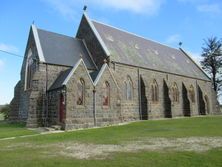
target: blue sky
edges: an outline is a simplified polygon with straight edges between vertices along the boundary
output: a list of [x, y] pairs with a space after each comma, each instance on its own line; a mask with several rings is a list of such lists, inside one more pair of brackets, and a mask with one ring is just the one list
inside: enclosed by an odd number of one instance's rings
[[[179, 40], [183, 42], [182, 48], [190, 52], [195, 60], [200, 60], [201, 48], [203, 45], [203, 40], [214, 35], [221, 39], [222, 29], [222, 0], [22, 0], [18, 1], [12, 0], [3, 0], [0, 6], [0, 49], [14, 53], [23, 56], [27, 41], [30, 26], [34, 20], [36, 26], [40, 28], [71, 36], [75, 36], [81, 18], [83, 5], [87, 4], [88, 8], [87, 10], [90, 18], [109, 24], [159, 42], [174, 47], [178, 47]], [[13, 96], [14, 87], [19, 79], [21, 66], [22, 62], [22, 58], [13, 56], [0, 52], [0, 104], [9, 103]]]

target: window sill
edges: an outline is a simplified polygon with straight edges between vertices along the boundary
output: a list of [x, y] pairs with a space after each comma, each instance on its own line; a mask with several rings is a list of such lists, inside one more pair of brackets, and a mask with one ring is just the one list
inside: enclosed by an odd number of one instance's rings
[[102, 106], [102, 109], [110, 109], [110, 106]]
[[81, 109], [85, 108], [85, 105], [77, 105], [76, 108], [80, 109], [83, 108]]

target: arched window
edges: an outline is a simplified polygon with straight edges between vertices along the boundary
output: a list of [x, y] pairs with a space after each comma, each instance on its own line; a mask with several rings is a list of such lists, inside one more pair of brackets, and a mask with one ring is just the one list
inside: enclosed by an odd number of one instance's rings
[[77, 105], [84, 105], [84, 99], [85, 95], [84, 97], [85, 93], [85, 83], [83, 79], [80, 79], [77, 84]]
[[195, 94], [193, 85], [191, 85], [189, 91], [189, 96], [191, 100], [192, 103], [195, 103]]
[[110, 102], [110, 86], [108, 82], [106, 82], [108, 81], [104, 82], [103, 87], [103, 106], [109, 106]]
[[132, 100], [133, 96], [133, 85], [130, 77], [128, 76], [127, 75], [126, 88], [126, 99], [128, 100]]
[[35, 68], [35, 63], [33, 59], [32, 51], [33, 50], [29, 49], [26, 63], [26, 67], [25, 80], [25, 90], [27, 90], [31, 88], [33, 75], [36, 67]]
[[179, 91], [176, 83], [174, 83], [172, 87], [172, 92], [173, 102], [179, 102]]
[[154, 102], [158, 102], [159, 97], [157, 96], [159, 95], [158, 92], [158, 86], [156, 80], [153, 80], [153, 82], [151, 86], [152, 102], [153, 101]]

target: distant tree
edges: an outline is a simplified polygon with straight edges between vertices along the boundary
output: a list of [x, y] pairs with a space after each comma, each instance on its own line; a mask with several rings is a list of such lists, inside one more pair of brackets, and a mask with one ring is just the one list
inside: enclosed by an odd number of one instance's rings
[[204, 41], [204, 45], [202, 48], [202, 52], [201, 57], [202, 55], [203, 59], [201, 62], [201, 66], [202, 65], [204, 70], [209, 74], [210, 74], [212, 80], [213, 88], [217, 93], [221, 90], [222, 82], [222, 76], [221, 78], [222, 70], [222, 41], [217, 39], [217, 37], [212, 37], [205, 40]]
[[0, 114], [1, 113], [4, 115], [4, 119], [7, 119], [9, 116], [10, 109], [10, 105], [8, 104], [4, 105], [0, 110]]

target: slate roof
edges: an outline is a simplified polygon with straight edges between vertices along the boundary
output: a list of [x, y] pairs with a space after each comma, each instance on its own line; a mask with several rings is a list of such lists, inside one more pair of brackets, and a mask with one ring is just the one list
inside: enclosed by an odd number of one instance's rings
[[99, 70], [91, 72], [90, 71], [90, 75], [93, 81], [95, 81], [96, 78], [99, 73]]
[[54, 90], [62, 87], [64, 82], [70, 73], [72, 69], [71, 67], [70, 69], [68, 69], [64, 71], [62, 71], [55, 81], [50, 87], [49, 90]]
[[179, 49], [175, 49], [167, 46], [144, 38], [130, 33], [95, 21], [92, 21], [93, 25], [105, 44], [108, 49], [110, 53], [110, 60], [113, 61], [126, 64], [142, 67], [175, 74], [191, 77], [207, 80], [210, 80], [207, 76], [189, 56]]
[[44, 59], [46, 63], [59, 65], [74, 66], [79, 59], [80, 59], [80, 55], [81, 55], [88, 69], [96, 69], [96, 68], [83, 42], [84, 41], [75, 38], [55, 33], [40, 29], [37, 28], [38, 35], [43, 54]]

